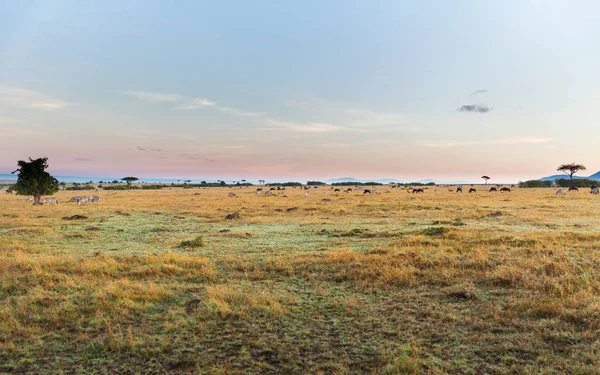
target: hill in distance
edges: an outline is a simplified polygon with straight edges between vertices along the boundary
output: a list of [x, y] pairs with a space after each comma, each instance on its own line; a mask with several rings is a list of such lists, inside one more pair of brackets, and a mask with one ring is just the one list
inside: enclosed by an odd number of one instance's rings
[[[557, 175], [553, 175], [540, 178], [539, 180], [544, 181], [554, 181], [560, 179], [569, 179], [569, 176], [565, 174], [555, 174]], [[600, 171], [587, 177], [583, 176], [573, 176], [573, 179], [586, 179], [600, 181]]]

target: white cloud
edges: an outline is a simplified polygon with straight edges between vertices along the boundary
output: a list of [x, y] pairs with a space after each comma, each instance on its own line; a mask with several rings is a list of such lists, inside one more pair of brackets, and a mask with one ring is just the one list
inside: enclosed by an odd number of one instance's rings
[[144, 100], [154, 102], [177, 102], [179, 103], [172, 108], [176, 110], [193, 110], [205, 108], [211, 108], [216, 109], [222, 112], [240, 116], [255, 116], [263, 114], [258, 112], [247, 112], [231, 107], [217, 105], [217, 103], [204, 98], [190, 98], [175, 94], [161, 93], [137, 91], [125, 91], [124, 94], [134, 97], [140, 100]]
[[489, 143], [494, 144], [531, 144], [546, 143], [554, 140], [551, 138], [541, 138], [527, 137], [523, 137], [521, 138], [516, 138], [506, 139], [494, 140]]
[[519, 137], [521, 138], [500, 139], [496, 140], [482, 141], [465, 141], [447, 140], [418, 142], [418, 145], [425, 147], [442, 148], [448, 148], [465, 146], [478, 145], [503, 145], [526, 144], [535, 144], [546, 143], [554, 140], [550, 138]]
[[184, 98], [179, 95], [175, 94], [161, 93], [148, 92], [136, 91], [125, 91], [124, 94], [134, 97], [138, 99], [143, 100], [157, 102], [170, 102], [179, 101]]
[[3, 104], [14, 107], [47, 111], [54, 111], [65, 107], [68, 103], [59, 99], [54, 98], [48, 95], [36, 91], [12, 87], [0, 86], [0, 103]]
[[320, 98], [314, 98], [287, 100], [283, 103], [290, 107], [332, 118], [339, 123], [343, 123], [347, 126], [352, 127], [373, 127], [392, 126], [403, 125], [407, 118], [402, 114], [391, 112], [378, 112], [370, 109], [350, 107], [344, 104]]
[[336, 125], [325, 123], [302, 123], [290, 122], [274, 120], [269, 120], [269, 123], [279, 128], [288, 130], [296, 132], [315, 133], [326, 133], [339, 131], [344, 129], [343, 127]]
[[36, 136], [40, 135], [44, 134], [33, 130], [23, 128], [5, 127], [0, 127], [0, 138], [26, 137]]
[[175, 107], [174, 108], [174, 109], [181, 110], [192, 110], [207, 107], [213, 107], [217, 104], [216, 103], [205, 99], [196, 98], [194, 99], [186, 99], [185, 102]]

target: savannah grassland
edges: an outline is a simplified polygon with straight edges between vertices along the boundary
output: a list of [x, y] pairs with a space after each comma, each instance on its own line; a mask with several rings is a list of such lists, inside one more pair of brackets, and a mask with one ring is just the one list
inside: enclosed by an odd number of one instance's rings
[[[253, 373], [393, 374], [492, 373], [536, 374], [541, 373], [600, 374], [600, 199], [584, 191], [556, 198], [554, 189], [521, 189], [511, 193], [454, 194], [439, 188], [417, 196], [400, 189], [380, 188], [381, 195], [364, 196], [358, 192], [335, 194], [323, 186], [304, 198], [301, 190], [288, 188], [288, 197], [256, 197], [253, 188], [99, 192], [102, 202], [80, 207], [65, 201], [75, 193], [58, 193], [61, 205], [33, 207], [22, 197], [0, 194], [0, 373], [205, 373], [220, 374]], [[238, 211], [240, 219], [224, 220], [225, 215]], [[79, 220], [64, 220], [75, 215], [86, 216]], [[231, 190], [240, 198], [226, 197]], [[487, 216], [499, 210], [502, 216]]]

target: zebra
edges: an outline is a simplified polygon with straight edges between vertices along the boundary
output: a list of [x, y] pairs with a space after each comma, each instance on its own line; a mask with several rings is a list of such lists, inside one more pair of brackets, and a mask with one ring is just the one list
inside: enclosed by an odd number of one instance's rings
[[228, 196], [230, 198], [237, 198], [237, 195], [233, 193], [229, 193]]
[[274, 194], [270, 191], [266, 191], [264, 195], [265, 197], [267, 196], [271, 196]]
[[75, 196], [71, 198], [70, 199], [69, 201], [73, 202], [77, 202], [83, 197], [79, 196]]
[[559, 189], [556, 193], [557, 196], [565, 196], [567, 192], [567, 190], [563, 188], [564, 189]]
[[34, 202], [34, 198], [30, 197], [26, 199], [26, 203], [29, 203]]
[[53, 197], [47, 197], [42, 200], [42, 203], [54, 204], [58, 205], [59, 202], [58, 202], [57, 198]]
[[87, 205], [88, 203], [88, 197], [80, 197], [77, 201], [77, 205], [79, 206], [83, 205]]
[[590, 191], [590, 193], [594, 195], [598, 195], [599, 194], [599, 190], [598, 187], [592, 187]]
[[91, 196], [87, 197], [88, 199], [88, 201], [93, 202], [99, 203], [100, 201], [100, 197], [98, 196]]

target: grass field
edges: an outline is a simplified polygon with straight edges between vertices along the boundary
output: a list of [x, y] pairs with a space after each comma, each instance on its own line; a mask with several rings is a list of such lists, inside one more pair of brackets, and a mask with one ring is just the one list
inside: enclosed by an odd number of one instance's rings
[[[0, 373], [206, 373], [217, 374], [256, 373], [388, 374], [453, 373], [476, 374], [600, 373], [600, 199], [584, 191], [557, 198], [554, 189], [520, 189], [510, 193], [454, 194], [439, 188], [417, 196], [400, 189], [378, 189], [381, 194], [364, 196], [358, 192], [335, 194], [322, 186], [305, 199], [301, 190], [288, 188], [288, 197], [256, 197], [252, 188], [100, 192], [101, 203], [82, 206], [66, 202], [72, 193], [58, 192], [59, 206], [30, 206], [23, 197], [0, 194]], [[237, 212], [240, 218], [228, 220], [224, 216]], [[226, 197], [232, 190], [239, 198]]]

